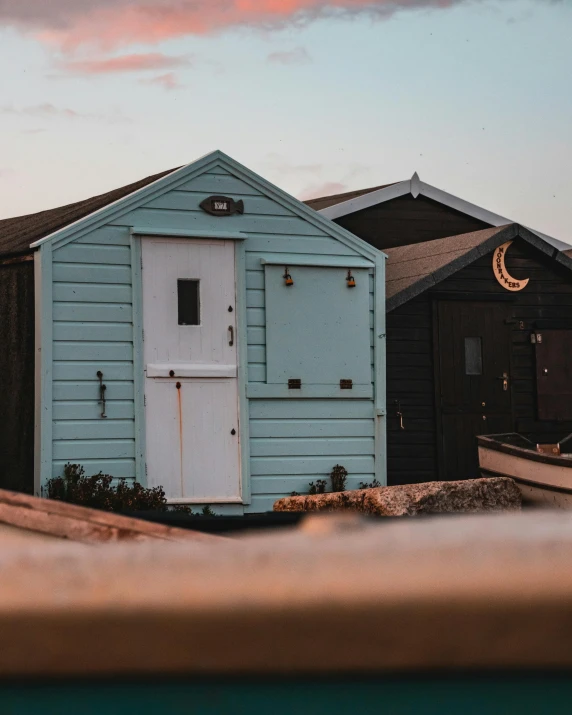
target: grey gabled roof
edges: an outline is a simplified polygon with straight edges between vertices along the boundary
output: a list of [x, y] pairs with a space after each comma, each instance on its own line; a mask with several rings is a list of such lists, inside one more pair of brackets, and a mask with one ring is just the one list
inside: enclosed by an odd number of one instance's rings
[[128, 185], [72, 204], [32, 214], [0, 220], [0, 258], [27, 254], [32, 252], [30, 244], [89, 215], [94, 212], [152, 183], [176, 170], [172, 169], [150, 176]]
[[386, 310], [389, 311], [407, 302], [445, 279], [507, 241], [519, 237], [572, 271], [572, 258], [529, 230], [517, 224], [509, 224], [504, 226], [494, 227], [460, 235], [393, 248], [383, 249], [388, 257], [386, 268]]
[[319, 211], [329, 207], [364, 195], [393, 185], [392, 183], [378, 186], [331, 195], [305, 200], [304, 203], [314, 210]]

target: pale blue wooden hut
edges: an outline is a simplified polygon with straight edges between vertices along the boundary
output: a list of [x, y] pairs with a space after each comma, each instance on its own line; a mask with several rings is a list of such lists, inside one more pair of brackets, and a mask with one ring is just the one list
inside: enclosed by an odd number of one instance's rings
[[275, 499], [293, 492], [307, 492], [309, 482], [326, 477], [337, 463], [349, 472], [348, 488], [375, 479], [385, 484], [385, 348], [384, 255], [219, 151], [190, 164], [85, 202], [11, 221], [12, 253], [22, 257], [34, 250], [36, 321], [36, 357], [35, 492], [69, 462], [82, 464], [88, 473], [103, 472], [117, 477], [134, 478], [148, 486], [162, 485], [172, 503], [213, 505], [217, 513], [237, 514], [270, 510]]

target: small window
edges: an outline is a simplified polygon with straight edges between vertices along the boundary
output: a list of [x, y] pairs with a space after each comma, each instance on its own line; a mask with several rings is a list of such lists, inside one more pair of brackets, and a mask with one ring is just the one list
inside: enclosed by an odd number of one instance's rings
[[465, 371], [466, 375], [482, 375], [482, 339], [479, 337], [465, 337]]
[[179, 279], [177, 282], [178, 306], [178, 324], [187, 326], [192, 325], [200, 325], [200, 301], [199, 280], [193, 280]]

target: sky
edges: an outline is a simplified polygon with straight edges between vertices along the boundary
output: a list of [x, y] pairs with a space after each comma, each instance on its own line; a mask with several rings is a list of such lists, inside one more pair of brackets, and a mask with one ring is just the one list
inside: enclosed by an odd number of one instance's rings
[[424, 181], [510, 219], [572, 243], [572, 47], [572, 0], [48, 0], [0, 0], [0, 219], [74, 202], [193, 160], [218, 148], [295, 196], [306, 198], [409, 179], [416, 170]]

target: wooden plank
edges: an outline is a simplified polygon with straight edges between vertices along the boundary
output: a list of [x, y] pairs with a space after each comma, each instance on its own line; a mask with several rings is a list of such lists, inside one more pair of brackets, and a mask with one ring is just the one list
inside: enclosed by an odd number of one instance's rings
[[[99, 399], [99, 382], [96, 375], [97, 371], [85, 381], [54, 381], [53, 390], [54, 406], [59, 401], [67, 401], [86, 400], [91, 401]], [[106, 376], [108, 389], [113, 391], [113, 398], [109, 401], [120, 400], [132, 401], [134, 393], [133, 388], [133, 382], [130, 380], [122, 382], [118, 381], [114, 381], [110, 382]]]
[[108, 390], [108, 395], [109, 399], [115, 399], [124, 394], [123, 387], [121, 393], [113, 393], [114, 387], [110, 381], [132, 381], [133, 375], [132, 362], [121, 362], [85, 361], [81, 362], [61, 361], [55, 361], [53, 365], [53, 370], [54, 380], [78, 382], [77, 381], [97, 380], [97, 371], [102, 370]]
[[118, 439], [134, 439], [134, 423], [133, 419], [124, 420], [113, 418], [109, 416], [107, 419], [100, 418], [91, 420], [84, 417], [80, 419], [63, 420], [54, 417], [53, 428], [53, 436], [54, 440], [71, 440], [75, 439], [86, 440], [99, 439], [97, 440]]
[[[192, 211], [201, 212], [200, 204], [205, 198], [205, 191], [172, 190], [144, 204], [146, 208], [159, 209]], [[252, 215], [287, 216], [294, 216], [292, 211], [273, 200], [267, 197], [248, 194], [241, 194], [234, 192], [232, 198], [236, 201], [243, 200], [245, 214]]]
[[122, 246], [130, 246], [130, 235], [129, 230], [125, 227], [103, 226], [90, 232], [74, 240], [75, 244], [102, 244]]
[[300, 419], [304, 420], [325, 419], [340, 419], [344, 420], [373, 418], [373, 404], [368, 401], [355, 401], [347, 400], [337, 401], [333, 399], [315, 399], [309, 400], [293, 399], [286, 401], [264, 400], [256, 400], [251, 402], [250, 409], [251, 420], [280, 419]]
[[68, 361], [72, 362], [85, 360], [93, 362], [97, 360], [108, 361], [128, 361], [133, 359], [133, 347], [132, 343], [109, 342], [64, 342], [54, 341], [53, 353], [55, 361]]
[[75, 242], [69, 243], [55, 251], [54, 258], [58, 263], [103, 264], [110, 264], [114, 266], [121, 265], [130, 265], [130, 251], [129, 246], [122, 246], [90, 244], [81, 244]]
[[251, 420], [250, 428], [251, 438], [299, 438], [322, 437], [374, 437], [374, 419], [297, 419], [281, 419]]
[[307, 456], [328, 456], [332, 454], [339, 454], [344, 455], [343, 459], [350, 455], [374, 455], [374, 438], [336, 437], [338, 438], [318, 437], [311, 439], [294, 437], [277, 439], [267, 438], [252, 438], [250, 448], [252, 457], [289, 457], [294, 455], [298, 457]]
[[328, 475], [336, 464], [341, 464], [351, 473], [374, 473], [374, 456], [346, 456], [341, 449], [340, 452], [333, 451], [331, 456], [292, 456], [287, 458], [283, 456], [275, 457], [251, 457], [251, 476], [272, 475], [296, 475], [303, 474]]
[[[211, 216], [203, 212], [167, 210], [140, 207], [121, 216], [113, 222], [117, 225], [135, 226], [142, 229], [158, 230], [165, 229], [181, 229], [214, 232], [221, 228], [220, 218]], [[232, 232], [259, 233], [282, 235], [325, 236], [324, 231], [308, 221], [297, 216], [272, 216], [238, 215], [228, 216], [224, 218], [224, 230]]]
[[53, 454], [54, 460], [76, 461], [83, 464], [83, 460], [96, 459], [132, 459], [134, 456], [134, 439], [108, 439], [104, 442], [97, 439], [85, 439], [83, 440], [68, 440], [54, 441], [53, 446]]
[[[117, 479], [123, 478], [130, 479], [134, 479], [136, 471], [134, 458], [125, 458], [113, 459], [98, 458], [94, 459], [82, 459], [81, 464], [85, 469], [86, 475], [92, 475], [101, 472], [112, 476]], [[51, 476], [61, 476], [66, 463], [70, 461], [69, 459], [58, 459], [53, 461], [52, 465]]]
[[98, 283], [79, 283], [71, 282], [63, 283], [59, 282], [54, 284], [53, 293], [54, 302], [68, 302], [77, 303], [81, 302], [96, 303], [131, 303], [132, 299], [132, 289], [130, 285], [120, 285], [106, 284], [103, 286]]
[[99, 510], [92, 509], [55, 500], [43, 499], [0, 489], [0, 523], [7, 524], [31, 531], [89, 544], [122, 541], [133, 541], [140, 542], [149, 540], [219, 542], [222, 538], [188, 530], [176, 528]]
[[[309, 486], [310, 482], [316, 482], [316, 475], [297, 475], [293, 477], [271, 476], [257, 476], [253, 478], [253, 487], [257, 496], [262, 495], [274, 495], [275, 500], [284, 494], [289, 495], [293, 490], [301, 494], [308, 494]], [[360, 483], [371, 483], [374, 478], [374, 473], [368, 474], [356, 474], [348, 475], [347, 482], [347, 489], [359, 489]], [[327, 483], [327, 490], [330, 491], [331, 487], [329, 476], [327, 474], [324, 478]]]
[[261, 345], [249, 345], [247, 350], [248, 360], [249, 364], [253, 364], [258, 363], [265, 364], [266, 356], [266, 351], [265, 346]]
[[257, 327], [249, 326], [247, 329], [247, 337], [248, 345], [260, 345], [264, 346], [266, 343], [266, 331], [265, 327]]
[[99, 283], [120, 285], [118, 284], [131, 285], [131, 268], [127, 265], [122, 265], [118, 266], [110, 265], [74, 264], [67, 263], [53, 263], [53, 278], [54, 282], [69, 282], [97, 284]]
[[266, 383], [266, 364], [248, 364], [248, 383]]
[[259, 190], [246, 182], [240, 179], [230, 175], [222, 175], [210, 173], [204, 173], [178, 186], [179, 190], [199, 192], [204, 196], [210, 194], [219, 194], [232, 196], [236, 194], [244, 196], [262, 196]]
[[[93, 399], [83, 400], [54, 401], [53, 412], [53, 420], [97, 420], [106, 421], [100, 418], [101, 412], [101, 406], [98, 401], [99, 399], [99, 386], [94, 382], [90, 387], [90, 397]], [[106, 410], [107, 418], [112, 424], [117, 420], [123, 419], [134, 420], [134, 404], [133, 400], [108, 400], [106, 403]], [[113, 388], [114, 392], [118, 392], [114, 382]]]
[[109, 341], [128, 342], [132, 340], [133, 336], [133, 330], [132, 325], [126, 322], [120, 323], [101, 322], [95, 323], [91, 323], [70, 321], [54, 321], [53, 337], [55, 341]]
[[101, 303], [58, 303], [53, 303], [54, 321], [95, 322], [132, 322], [132, 308], [130, 304]]

